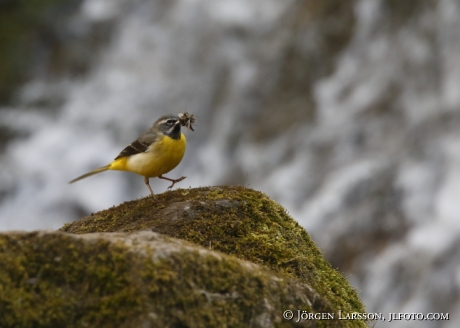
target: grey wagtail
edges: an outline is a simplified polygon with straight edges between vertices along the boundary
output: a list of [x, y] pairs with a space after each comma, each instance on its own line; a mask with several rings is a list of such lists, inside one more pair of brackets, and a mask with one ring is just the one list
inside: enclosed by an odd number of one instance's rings
[[116, 170], [134, 172], [144, 177], [144, 181], [148, 188], [153, 198], [156, 198], [149, 183], [149, 178], [156, 177], [173, 182], [167, 189], [173, 188], [174, 184], [185, 179], [185, 175], [175, 180], [162, 176], [177, 166], [181, 161], [184, 155], [186, 148], [186, 139], [184, 135], [181, 131], [181, 126], [185, 126], [193, 131], [192, 123], [196, 122], [194, 116], [185, 112], [178, 115], [166, 115], [161, 117], [154, 123], [152, 127], [141, 134], [139, 138], [126, 147], [110, 164], [96, 169], [81, 176], [69, 182], [72, 183], [90, 176], [109, 170]]

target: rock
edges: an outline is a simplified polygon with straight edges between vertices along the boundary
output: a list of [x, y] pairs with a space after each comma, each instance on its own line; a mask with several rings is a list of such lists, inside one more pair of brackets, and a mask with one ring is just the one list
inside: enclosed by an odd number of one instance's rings
[[[333, 313], [329, 303], [306, 284], [288, 275], [276, 273], [264, 267], [189, 243], [152, 232], [73, 234], [49, 231], [32, 232], [17, 232], [0, 235], [0, 257], [2, 265], [0, 276], [0, 327], [201, 327], [238, 326], [264, 327], [298, 325], [295, 318], [289, 321], [283, 319], [282, 314], [286, 309]], [[346, 325], [336, 319], [322, 322], [326, 326], [341, 327]], [[305, 327], [316, 327], [319, 321], [302, 321]]]
[[[207, 187], [209, 188], [179, 189], [158, 195], [155, 202], [150, 197], [128, 202], [104, 211], [93, 214], [80, 220], [64, 226], [62, 231], [80, 234], [108, 232], [130, 232], [146, 230], [153, 231], [200, 245], [209, 249], [218, 254], [224, 253], [232, 255], [229, 259], [249, 261], [266, 267], [275, 271], [277, 275], [291, 279], [301, 286], [309, 286], [314, 294], [321, 295], [322, 303], [327, 305], [336, 315], [340, 309], [343, 313], [364, 312], [364, 308], [355, 291], [341, 274], [332, 268], [326, 261], [305, 230], [287, 214], [285, 210], [262, 193], [242, 187]], [[284, 309], [288, 309], [283, 301], [277, 305], [269, 301], [270, 306], [274, 312], [267, 315], [267, 321], [276, 322], [274, 317], [280, 317]], [[343, 321], [335, 324], [365, 327], [365, 321]], [[236, 319], [249, 325], [251, 316], [242, 315]], [[226, 274], [223, 269], [221, 279], [224, 284]], [[314, 312], [325, 312], [320, 308], [312, 308]], [[287, 325], [294, 322], [278, 321]], [[199, 268], [205, 271], [199, 274], [204, 276], [207, 269]], [[213, 273], [207, 276], [217, 276]]]

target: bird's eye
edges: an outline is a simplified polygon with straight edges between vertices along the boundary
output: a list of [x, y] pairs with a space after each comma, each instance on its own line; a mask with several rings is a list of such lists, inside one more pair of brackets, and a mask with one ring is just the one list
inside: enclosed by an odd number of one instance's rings
[[174, 119], [169, 119], [169, 121], [168, 119], [166, 123], [169, 125], [171, 125], [175, 123], [177, 121]]

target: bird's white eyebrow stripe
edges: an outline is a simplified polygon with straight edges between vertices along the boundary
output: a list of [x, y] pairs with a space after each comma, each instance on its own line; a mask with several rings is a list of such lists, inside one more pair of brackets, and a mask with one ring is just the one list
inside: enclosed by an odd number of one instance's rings
[[176, 120], [177, 122], [177, 119], [171, 118], [167, 118], [169, 119], [165, 119], [159, 122], [158, 125], [165, 123], [167, 123], [167, 121], [172, 120]]

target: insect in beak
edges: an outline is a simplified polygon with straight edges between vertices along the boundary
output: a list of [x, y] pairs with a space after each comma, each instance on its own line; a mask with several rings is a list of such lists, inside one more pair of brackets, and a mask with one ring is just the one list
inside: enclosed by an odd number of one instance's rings
[[183, 126], [187, 127], [187, 129], [194, 131], [192, 124], [195, 123], [195, 118], [193, 114], [190, 114], [186, 112], [178, 114], [179, 120], [178, 122]]

